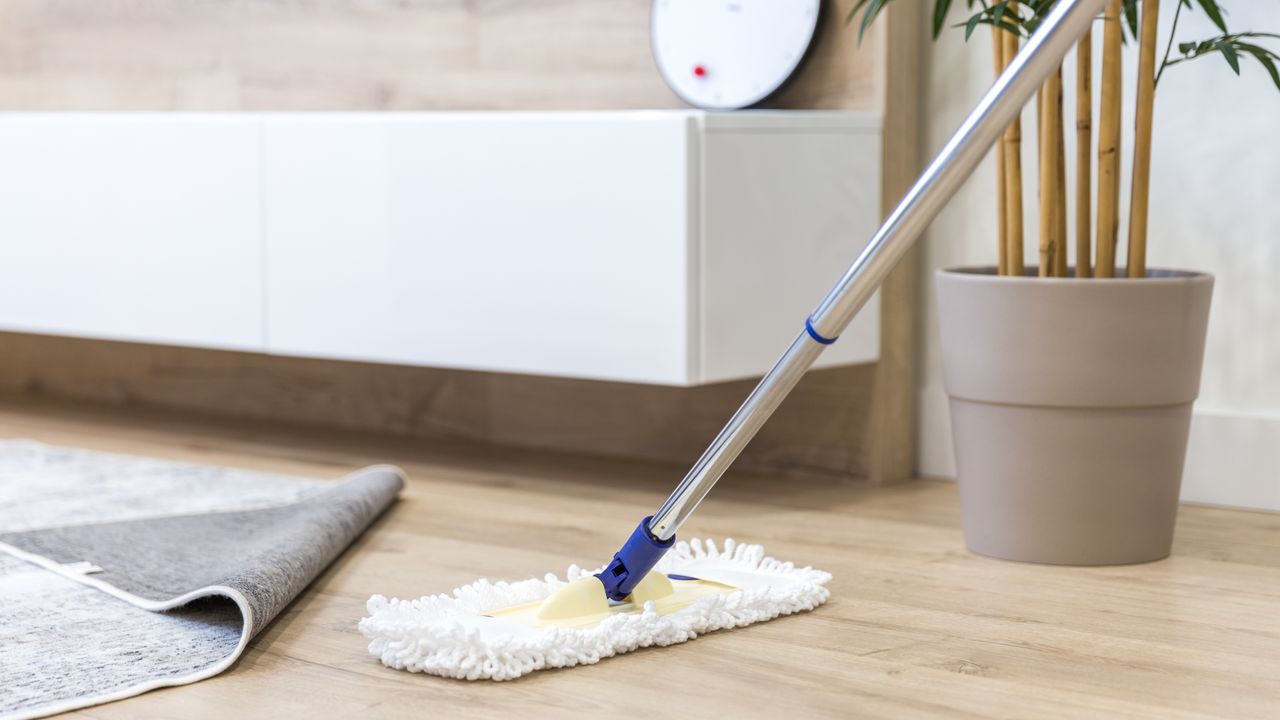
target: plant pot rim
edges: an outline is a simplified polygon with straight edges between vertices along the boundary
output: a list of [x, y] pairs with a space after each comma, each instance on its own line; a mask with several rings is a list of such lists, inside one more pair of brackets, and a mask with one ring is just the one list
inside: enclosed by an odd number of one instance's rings
[[[1135, 280], [1139, 280], [1144, 285], [1158, 285], [1179, 284], [1189, 282], [1213, 282], [1213, 276], [1205, 272], [1175, 269], [1149, 268], [1145, 278], [1116, 277], [1112, 278], [1078, 278], [1073, 276], [1063, 277], [1042, 277], [1032, 274], [1017, 276], [998, 275], [996, 266], [984, 265], [982, 266], [961, 266], [938, 269], [935, 274], [939, 277], [946, 277], [951, 280], [986, 283], [993, 282], [1030, 284], [1052, 283], [1109, 284], [1121, 282], [1133, 285]], [[1028, 270], [1034, 272], [1035, 268], [1028, 265]]]

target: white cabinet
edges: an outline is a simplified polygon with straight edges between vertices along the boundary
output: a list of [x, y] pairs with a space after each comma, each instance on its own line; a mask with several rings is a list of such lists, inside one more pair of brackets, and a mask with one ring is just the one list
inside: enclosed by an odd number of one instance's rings
[[263, 344], [263, 284], [258, 129], [251, 123], [198, 115], [175, 122], [163, 115], [107, 114], [7, 114], [0, 121], [0, 329], [236, 349], [260, 349]]
[[[846, 113], [743, 113], [728, 115], [664, 112], [295, 115], [267, 119], [265, 131], [268, 347], [272, 353], [679, 385], [699, 384], [762, 374], [802, 327], [805, 317], [878, 225], [879, 128], [863, 116]], [[873, 360], [877, 354], [875, 301], [822, 360], [825, 365]]]
[[[689, 386], [761, 374], [802, 327], [804, 318], [878, 225], [880, 134], [876, 118], [847, 112], [761, 112], [636, 111], [540, 113], [0, 114], [0, 329], [237, 349], [292, 355]], [[867, 362], [877, 356], [877, 313], [874, 300], [819, 364]]]
[[269, 350], [277, 353], [514, 372], [677, 383], [689, 376], [690, 298], [686, 290], [693, 262], [687, 240], [691, 189], [685, 162], [692, 120], [676, 116], [612, 116], [532, 114], [517, 120], [509, 115], [434, 114], [401, 116], [301, 116], [270, 121], [266, 129]]

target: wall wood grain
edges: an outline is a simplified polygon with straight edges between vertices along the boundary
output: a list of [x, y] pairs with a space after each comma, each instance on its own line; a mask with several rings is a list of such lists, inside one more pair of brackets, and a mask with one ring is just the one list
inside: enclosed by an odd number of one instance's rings
[[[364, 110], [664, 108], [682, 106], [656, 72], [649, 49], [649, 0], [129, 0], [6, 0], [0, 7], [0, 110]], [[859, 49], [835, 0], [831, 0], [815, 52], [802, 75], [776, 101], [780, 107], [877, 109], [883, 94], [879, 73], [882, 33], [873, 30]]]
[[[268, 356], [257, 354], [0, 332], [0, 396], [62, 398], [114, 405], [155, 407], [208, 415], [434, 439], [453, 439], [608, 456], [692, 463], [753, 386], [753, 380], [686, 388]], [[746, 469], [844, 476], [865, 476], [869, 403], [875, 364], [811, 371], [743, 455], [738, 464]]]

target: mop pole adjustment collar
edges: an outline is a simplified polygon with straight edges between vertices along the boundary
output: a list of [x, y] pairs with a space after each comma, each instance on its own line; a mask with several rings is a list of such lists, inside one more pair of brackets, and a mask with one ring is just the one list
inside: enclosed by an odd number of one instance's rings
[[822, 345], [830, 345], [836, 342], [839, 336], [833, 337], [828, 337], [821, 334], [814, 328], [813, 321], [813, 316], [808, 316], [805, 322], [805, 329], [808, 335], [816, 342]]
[[675, 540], [674, 536], [664, 541], [656, 539], [647, 528], [653, 516], [647, 516], [639, 524], [612, 560], [597, 577], [603, 582], [606, 594], [610, 600], [620, 601], [626, 598], [652, 569], [663, 555], [674, 545]]

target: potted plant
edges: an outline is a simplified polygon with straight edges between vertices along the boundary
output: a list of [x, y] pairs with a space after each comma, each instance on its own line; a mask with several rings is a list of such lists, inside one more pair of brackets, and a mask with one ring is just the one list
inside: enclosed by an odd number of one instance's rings
[[[1077, 46], [1074, 112], [1077, 141], [1074, 218], [1067, 218], [1062, 68], [1043, 85], [1038, 97], [1038, 252], [1032, 267], [1024, 262], [1021, 121], [1014, 121], [997, 147], [997, 262], [994, 266], [941, 270], [936, 276], [945, 384], [949, 395], [966, 545], [976, 553], [1014, 560], [1083, 566], [1160, 560], [1170, 552], [1193, 402], [1198, 394], [1213, 278], [1205, 273], [1147, 268], [1146, 260], [1151, 138], [1156, 84], [1166, 68], [1207, 55], [1220, 55], [1238, 75], [1242, 58], [1256, 61], [1280, 89], [1279, 56], [1263, 45], [1280, 34], [1230, 31], [1217, 0], [1175, 0], [1174, 20], [1162, 57], [1158, 58], [1158, 0], [1112, 0], [1102, 18], [1102, 72], [1098, 106], [1097, 189], [1092, 188], [1093, 133], [1092, 36], [1086, 35]], [[971, 14], [960, 26], [968, 39], [981, 24], [991, 27], [995, 68], [1002, 71], [1054, 4], [1051, 0], [966, 0]], [[1126, 32], [1139, 43], [1133, 138], [1121, 137], [1121, 48]], [[1180, 14], [1197, 9], [1207, 14], [1221, 35], [1173, 47]], [[1119, 226], [1121, 150], [1131, 142], [1133, 166], [1128, 229], [1121, 239]], [[890, 0], [856, 0], [848, 16], [864, 31]], [[934, 0], [934, 37], [945, 28], [953, 0]]]

